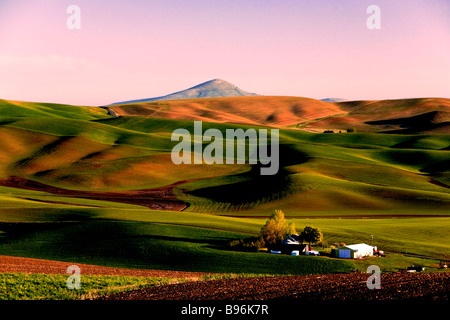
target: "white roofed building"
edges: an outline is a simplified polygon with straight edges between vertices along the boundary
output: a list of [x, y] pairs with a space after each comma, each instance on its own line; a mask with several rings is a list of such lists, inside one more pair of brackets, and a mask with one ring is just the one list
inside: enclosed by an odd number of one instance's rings
[[362, 243], [358, 244], [348, 245], [346, 246], [341, 248], [335, 249], [332, 250], [332, 255], [339, 258], [360, 258], [368, 256], [373, 256], [374, 251], [378, 250], [377, 249], [376, 247], [372, 246]]

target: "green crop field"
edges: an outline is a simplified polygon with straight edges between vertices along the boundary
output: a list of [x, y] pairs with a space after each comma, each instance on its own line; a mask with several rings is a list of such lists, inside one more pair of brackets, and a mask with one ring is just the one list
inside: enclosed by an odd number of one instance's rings
[[[73, 209], [66, 212], [61, 209], [27, 215], [27, 222], [12, 224], [4, 223], [0, 224], [0, 229], [7, 233], [0, 243], [0, 253], [7, 255], [29, 257], [118, 267], [227, 273], [301, 274], [345, 272], [361, 268], [358, 261], [337, 260], [324, 257], [312, 257], [275, 255], [263, 252], [238, 252], [230, 250], [226, 245], [232, 240], [257, 235], [265, 220], [261, 218], [237, 218], [205, 214], [164, 212], [130, 209]], [[438, 259], [447, 259], [450, 246], [448, 241], [450, 226], [450, 218], [355, 219], [292, 219], [299, 230], [306, 225], [313, 225], [323, 230], [325, 239], [331, 244], [335, 242], [356, 243], [364, 242], [369, 243], [373, 234], [375, 243], [382, 249], [395, 253], [407, 252], [412, 254], [426, 256], [432, 259], [419, 259], [419, 263], [429, 266], [436, 264]], [[399, 260], [398, 255], [394, 254], [387, 258], [379, 258], [373, 263], [386, 266], [387, 270], [398, 270], [415, 259], [403, 257], [403, 263], [396, 268], [391, 265], [392, 259]], [[32, 221], [44, 216], [46, 220]]]
[[67, 275], [53, 275], [35, 274], [13, 273], [4, 273], [0, 275], [0, 300], [59, 300], [90, 299], [102, 295], [131, 290], [135, 290], [173, 282], [173, 280], [166, 278], [149, 278], [125, 276], [105, 276], [83, 275], [82, 285], [76, 290], [67, 288]]
[[230, 251], [226, 246], [229, 241], [246, 236], [235, 232], [216, 230], [210, 227], [206, 228], [158, 223], [122, 221], [96, 220], [74, 223], [50, 223], [46, 226], [33, 224], [23, 225], [21, 229], [9, 230], [10, 237], [0, 245], [1, 253], [7, 255], [40, 258], [119, 267], [170, 270], [197, 271], [221, 273], [258, 273], [281, 274], [300, 274], [342, 272], [351, 271], [351, 264], [344, 261], [333, 261], [328, 259], [305, 257], [275, 256], [263, 253]]
[[93, 120], [97, 119], [108, 118], [106, 111], [100, 108], [96, 108], [50, 103], [40, 103], [4, 100], [0, 99], [0, 118], [61, 118], [78, 119]]

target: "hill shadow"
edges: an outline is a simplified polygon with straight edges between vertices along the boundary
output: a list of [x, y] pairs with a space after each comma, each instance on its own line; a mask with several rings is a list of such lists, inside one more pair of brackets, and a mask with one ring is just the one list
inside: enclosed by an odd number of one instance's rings
[[434, 130], [442, 128], [450, 127], [450, 122], [444, 120], [448, 118], [449, 114], [448, 112], [438, 111], [433, 111], [414, 116], [401, 118], [390, 119], [373, 121], [368, 121], [364, 123], [366, 124], [380, 126], [397, 126], [402, 129], [398, 129], [382, 131], [382, 133], [403, 134], [419, 133], [425, 131]]
[[305, 153], [295, 149], [294, 145], [283, 144], [279, 146], [279, 153], [280, 167], [278, 171], [275, 175], [261, 175], [261, 164], [252, 165], [251, 170], [247, 172], [236, 175], [234, 175], [240, 182], [217, 186], [197, 189], [188, 193], [197, 197], [207, 198], [216, 202], [229, 203], [233, 205], [237, 205], [259, 201], [268, 201], [281, 198], [288, 193], [291, 182], [290, 177], [290, 173], [287, 167], [291, 165], [304, 163], [308, 161], [309, 156]]

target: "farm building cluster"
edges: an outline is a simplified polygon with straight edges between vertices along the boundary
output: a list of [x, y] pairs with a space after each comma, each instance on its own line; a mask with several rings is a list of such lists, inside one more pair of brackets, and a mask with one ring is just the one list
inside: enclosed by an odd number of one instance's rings
[[[332, 249], [330, 255], [333, 257], [338, 258], [357, 259], [372, 256], [384, 256], [384, 252], [380, 250], [375, 246], [371, 246], [364, 243], [348, 245], [338, 248]], [[313, 250], [313, 248], [308, 244], [302, 243], [301, 239], [296, 235], [290, 235], [285, 238], [281, 244], [271, 246], [270, 251], [272, 253], [278, 254], [301, 255], [321, 255], [318, 251]]]

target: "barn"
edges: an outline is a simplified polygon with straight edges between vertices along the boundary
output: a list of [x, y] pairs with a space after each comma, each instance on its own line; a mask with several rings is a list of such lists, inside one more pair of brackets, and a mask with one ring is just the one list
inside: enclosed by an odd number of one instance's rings
[[355, 244], [346, 246], [341, 248], [333, 249], [331, 253], [332, 256], [339, 258], [361, 258], [367, 256], [373, 256], [373, 251], [377, 248], [372, 246], [362, 243], [359, 244]]

